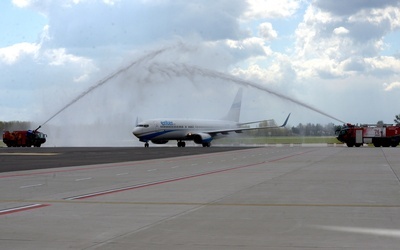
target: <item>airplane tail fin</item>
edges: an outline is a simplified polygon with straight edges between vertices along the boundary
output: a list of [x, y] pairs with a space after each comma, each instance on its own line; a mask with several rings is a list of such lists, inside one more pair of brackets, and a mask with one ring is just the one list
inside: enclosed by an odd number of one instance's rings
[[224, 116], [224, 120], [239, 122], [241, 106], [242, 96], [242, 92], [243, 92], [242, 88], [240, 88], [237, 93], [235, 98], [229, 111], [225, 117]]
[[137, 116], [136, 119], [135, 123], [135, 127], [140, 123], [142, 119], [141, 118]]

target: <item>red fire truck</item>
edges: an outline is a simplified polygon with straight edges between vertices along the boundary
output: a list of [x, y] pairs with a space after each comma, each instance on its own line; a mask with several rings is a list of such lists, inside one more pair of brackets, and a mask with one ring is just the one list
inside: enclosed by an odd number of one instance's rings
[[43, 134], [37, 130], [41, 127], [40, 126], [35, 130], [30, 130], [14, 131], [12, 132], [8, 131], [4, 131], [3, 134], [3, 142], [9, 147], [29, 147], [33, 146], [36, 147], [40, 147], [41, 145], [42, 144], [46, 142], [46, 134]]
[[372, 143], [376, 147], [395, 147], [399, 145], [400, 139], [400, 124], [394, 125], [390, 124], [374, 125], [367, 125], [369, 124], [361, 125], [353, 125], [348, 123], [336, 129], [335, 133], [336, 133], [338, 140], [344, 143], [349, 147], [359, 147], [365, 143], [366, 144]]

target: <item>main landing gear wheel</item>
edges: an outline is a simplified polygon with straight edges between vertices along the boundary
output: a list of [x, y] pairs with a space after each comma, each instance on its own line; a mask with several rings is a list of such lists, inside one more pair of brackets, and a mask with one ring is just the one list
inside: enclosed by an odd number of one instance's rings
[[183, 141], [178, 141], [177, 146], [180, 147], [185, 147], [186, 145], [187, 144]]
[[207, 142], [208, 143], [203, 143], [202, 146], [205, 147], [210, 147], [211, 145], [211, 143]]
[[144, 145], [146, 148], [149, 147], [149, 143], [147, 141]]

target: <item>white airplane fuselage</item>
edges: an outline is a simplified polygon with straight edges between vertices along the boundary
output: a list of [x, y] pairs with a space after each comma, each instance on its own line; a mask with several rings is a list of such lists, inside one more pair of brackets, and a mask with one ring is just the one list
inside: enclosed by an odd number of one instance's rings
[[[185, 141], [189, 141], [194, 140], [195, 142], [204, 146], [210, 146], [206, 143], [210, 143], [212, 139], [223, 137], [223, 133], [213, 135], [212, 131], [218, 131], [222, 129], [231, 129], [238, 128], [238, 123], [233, 121], [215, 120], [189, 119], [167, 119], [154, 119], [145, 121], [138, 124], [134, 129], [132, 133], [143, 142], [151, 141], [156, 144], [163, 144], [170, 140]], [[207, 134], [202, 132], [207, 131]]]

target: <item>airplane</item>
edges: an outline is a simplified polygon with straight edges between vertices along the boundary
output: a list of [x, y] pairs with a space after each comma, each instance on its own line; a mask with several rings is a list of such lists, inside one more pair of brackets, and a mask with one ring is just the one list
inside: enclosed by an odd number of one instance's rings
[[165, 144], [172, 140], [176, 140], [178, 147], [186, 147], [186, 141], [193, 141], [197, 144], [200, 144], [204, 147], [211, 147], [211, 141], [227, 135], [232, 132], [239, 133], [249, 130], [270, 129], [282, 127], [286, 126], [290, 116], [290, 113], [284, 122], [281, 126], [266, 126], [253, 128], [241, 126], [246, 125], [253, 124], [267, 121], [269, 120], [255, 121], [243, 123], [239, 123], [242, 94], [242, 89], [239, 89], [228, 113], [223, 119], [219, 120], [187, 119], [179, 119], [167, 118], [146, 120], [137, 124], [132, 133], [142, 142], [145, 142], [144, 147], [149, 147], [149, 141], [155, 144]]

